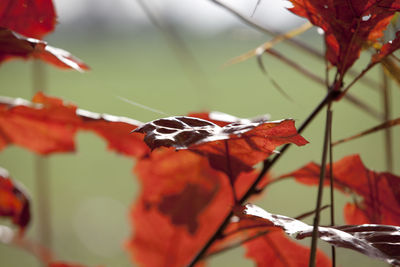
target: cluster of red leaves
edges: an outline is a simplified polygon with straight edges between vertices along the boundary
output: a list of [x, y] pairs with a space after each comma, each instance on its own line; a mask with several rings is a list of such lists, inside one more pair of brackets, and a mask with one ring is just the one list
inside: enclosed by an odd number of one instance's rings
[[0, 62], [14, 57], [31, 58], [37, 58], [61, 68], [65, 68], [74, 69], [80, 71], [84, 71], [90, 68], [80, 60], [64, 50], [50, 46], [45, 41], [39, 40], [45, 35], [53, 31], [56, 21], [56, 15], [53, 4], [51, 0], [34, 0], [22, 1], [6, 0], [0, 2]]
[[[366, 168], [358, 155], [344, 157], [344, 158], [334, 163], [332, 168], [334, 187], [342, 192], [349, 192], [362, 197], [362, 201], [356, 201], [353, 203], [347, 203], [344, 209], [344, 216], [347, 223], [352, 224], [361, 224], [370, 223], [394, 225], [400, 225], [400, 177], [387, 172], [380, 173], [372, 171]], [[308, 185], [317, 185], [319, 181], [320, 167], [317, 163], [310, 163], [305, 166], [291, 173], [283, 175], [279, 179], [287, 177], [293, 177], [299, 182]], [[330, 181], [329, 176], [330, 169], [329, 164], [326, 166], [325, 185], [329, 185]]]
[[[338, 0], [309, 0], [305, 1], [299, 0], [291, 0], [294, 6], [289, 10], [298, 15], [306, 18], [313, 24], [319, 27], [324, 31], [326, 48], [326, 57], [329, 62], [338, 68], [338, 72], [342, 75], [350, 68], [359, 57], [362, 48], [370, 46], [381, 39], [384, 34], [383, 32], [396, 12], [400, 11], [400, 1], [396, 0], [360, 0], [356, 1]], [[380, 51], [373, 58], [374, 62], [378, 61], [400, 47], [400, 38], [397, 36], [393, 41], [385, 44]]]
[[[0, 105], [0, 143], [2, 148], [10, 144], [16, 144], [41, 154], [74, 151], [74, 136], [78, 130], [91, 130], [107, 140], [111, 149], [125, 155], [139, 158], [135, 171], [142, 184], [142, 192], [132, 211], [134, 226], [136, 232], [128, 246], [138, 261], [147, 266], [160, 265], [167, 262], [172, 266], [180, 266], [187, 263], [204, 244], [213, 233], [234, 204], [229, 180], [226, 174], [212, 167], [209, 163], [208, 154], [190, 150], [158, 149], [150, 153], [140, 133], [127, 134], [141, 124], [130, 119], [94, 113], [82, 110], [59, 99], [47, 97], [39, 93], [32, 102], [16, 99], [2, 98]], [[271, 154], [275, 147], [283, 143], [294, 142], [302, 145], [307, 142], [297, 134], [291, 120], [276, 122], [237, 119], [237, 122], [232, 125], [228, 122], [213, 120], [223, 128], [207, 120], [206, 125], [213, 125], [214, 130], [220, 128], [233, 130], [223, 134], [222, 142], [230, 141], [236, 148], [228, 154], [222, 152], [220, 156], [243, 157], [245, 163], [250, 144], [255, 151]], [[246, 172], [241, 170], [234, 182], [236, 195], [240, 197], [246, 192], [257, 176], [257, 172]], [[201, 145], [204, 149], [215, 148], [218, 136], [222, 133], [207, 136], [213, 140], [202, 141]], [[202, 129], [187, 130], [188, 135], [195, 134]], [[266, 142], [259, 142], [260, 135], [267, 135]], [[259, 156], [252, 161], [253, 165], [264, 158]], [[281, 250], [292, 241], [287, 240], [280, 246]], [[190, 121], [206, 123], [192, 117]], [[241, 144], [245, 152], [240, 153]], [[198, 114], [199, 118], [206, 114]], [[238, 129], [242, 129], [239, 136]]]

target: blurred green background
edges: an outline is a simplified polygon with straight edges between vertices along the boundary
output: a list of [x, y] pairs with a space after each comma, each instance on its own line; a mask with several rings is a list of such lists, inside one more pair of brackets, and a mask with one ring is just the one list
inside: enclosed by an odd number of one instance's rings
[[[326, 93], [323, 87], [297, 73], [283, 63], [268, 55], [263, 57], [265, 66], [270, 76], [282, 87], [292, 100], [283, 97], [260, 70], [255, 59], [226, 67], [221, 67], [228, 61], [272, 38], [257, 32], [244, 25], [239, 24], [217, 34], [198, 34], [177, 27], [177, 32], [188, 49], [188, 53], [177, 55], [161, 32], [150, 25], [138, 30], [127, 27], [118, 30], [84, 29], [60, 24], [54, 34], [47, 38], [51, 45], [65, 49], [84, 60], [93, 69], [86, 73], [59, 70], [51, 66], [45, 66], [46, 93], [75, 103], [78, 107], [92, 111], [130, 117], [144, 122], [158, 118], [162, 115], [122, 102], [119, 96], [172, 115], [182, 115], [193, 111], [216, 110], [242, 117], [250, 117], [268, 113], [275, 119], [294, 118], [298, 127]], [[77, 152], [73, 154], [60, 154], [40, 158], [48, 168], [49, 203], [51, 246], [60, 260], [81, 263], [90, 266], [134, 266], [129, 255], [124, 249], [124, 243], [133, 232], [129, 216], [129, 210], [139, 190], [136, 179], [132, 174], [133, 160], [108, 151], [103, 140], [91, 133], [80, 131], [77, 137]], [[316, 196], [316, 188], [309, 188], [290, 181], [284, 181], [272, 186], [257, 203], [270, 212], [293, 216], [312, 210]], [[0, 165], [8, 170], [13, 178], [23, 183], [32, 196], [32, 208], [33, 220], [27, 232], [28, 237], [38, 240], [37, 191], [35, 187], [35, 175], [38, 158], [32, 153], [16, 146], [10, 146], [0, 153]], [[311, 143], [304, 147], [292, 147], [273, 169], [273, 173], [277, 175], [289, 172], [311, 161], [320, 162], [324, 127], [324, 111], [302, 135]], [[13, 60], [0, 65], [1, 95], [29, 99], [33, 96], [33, 61]], [[360, 153], [366, 166], [377, 171], [386, 171], [383, 131], [336, 147], [333, 152], [335, 160], [354, 153]], [[376, 125], [380, 122], [344, 100], [333, 105], [333, 141], [349, 136]], [[284, 42], [275, 47], [283, 54], [319, 76], [324, 77], [324, 64]], [[29, 254], [16, 248], [0, 244], [0, 265], [9, 267], [28, 266], [39, 266], [37, 260]], [[210, 259], [210, 266], [253, 266], [252, 262], [244, 258], [244, 250], [237, 249]], [[372, 260], [357, 253], [338, 249], [338, 266], [386, 266], [383, 262]], [[352, 93], [378, 110], [382, 110], [382, 96], [377, 92], [360, 84], [350, 89]], [[393, 129], [394, 173], [400, 175], [399, 127]], [[314, 28], [299, 38], [322, 51], [322, 39]], [[391, 82], [391, 98], [393, 119], [399, 115], [400, 89]], [[337, 223], [342, 225], [341, 207], [352, 198], [337, 194]], [[382, 71], [377, 66], [368, 76], [380, 83]], [[366, 56], [354, 69], [360, 69], [368, 61]], [[323, 212], [323, 223], [328, 223], [328, 212]], [[186, 59], [190, 56], [197, 62], [195, 66]], [[321, 247], [328, 253], [329, 248], [321, 243]], [[325, 204], [329, 192], [325, 190]], [[2, 224], [10, 224], [5, 220], [0, 220]], [[186, 57], [183, 64], [179, 57]]]

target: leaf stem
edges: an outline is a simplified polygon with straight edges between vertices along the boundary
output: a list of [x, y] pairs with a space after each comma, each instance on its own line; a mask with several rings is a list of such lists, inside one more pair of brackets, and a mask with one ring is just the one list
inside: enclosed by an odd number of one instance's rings
[[324, 182], [327, 157], [329, 146], [329, 133], [331, 126], [331, 104], [329, 101], [327, 108], [326, 122], [324, 139], [322, 156], [321, 165], [319, 184], [316, 203], [316, 213], [314, 219], [313, 230], [312, 234], [311, 247], [309, 262], [309, 267], [315, 267], [316, 261], [317, 244], [318, 238], [318, 228], [320, 220], [320, 209], [322, 201], [323, 190], [323, 186]]
[[[382, 66], [382, 82], [381, 86], [382, 90], [382, 96], [383, 104], [382, 102], [384, 114], [383, 115], [383, 120], [386, 121], [384, 122], [389, 121], [391, 112], [390, 98], [390, 94], [389, 81], [384, 69]], [[393, 165], [392, 132], [390, 128], [390, 127], [389, 127], [385, 129], [385, 142], [386, 162], [386, 166], [388, 171], [391, 172], [393, 171]]]
[[[260, 190], [257, 191], [257, 187], [260, 182], [269, 169], [273, 166], [289, 147], [291, 144], [285, 144], [277, 155], [272, 159], [268, 159], [264, 160], [262, 169], [256, 179], [245, 194], [239, 199], [239, 204], [243, 204], [250, 196], [256, 193], [260, 192]], [[225, 218], [215, 232], [205, 244], [195, 257], [192, 260], [188, 265], [188, 267], [193, 267], [204, 256], [207, 251], [211, 246], [221, 235], [226, 226], [228, 225], [233, 214], [232, 210]], [[336, 97], [339, 92], [333, 90], [329, 90], [325, 97], [322, 100], [310, 114], [298, 129], [298, 132], [301, 133], [313, 120], [319, 113], [323, 108], [326, 105], [332, 101]]]

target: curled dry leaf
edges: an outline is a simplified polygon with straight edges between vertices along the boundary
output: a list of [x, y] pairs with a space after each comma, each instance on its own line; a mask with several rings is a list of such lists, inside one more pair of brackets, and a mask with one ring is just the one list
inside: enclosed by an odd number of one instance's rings
[[278, 121], [273, 121], [257, 120], [245, 122], [238, 122], [227, 124], [222, 127], [210, 121], [198, 118], [181, 116], [160, 119], [147, 123], [134, 131], [146, 134], [144, 140], [152, 150], [160, 146], [168, 147], [174, 147], [178, 149], [188, 149], [199, 154], [207, 157], [212, 167], [226, 173], [230, 179], [234, 181], [241, 172], [247, 172], [252, 170], [253, 165], [263, 160], [272, 154], [276, 147], [288, 143], [293, 143], [300, 146], [308, 143], [304, 138], [297, 133], [293, 120], [289, 119]]
[[[319, 238], [335, 246], [354, 250], [364, 254], [370, 257], [381, 259], [392, 265], [400, 265], [400, 227], [384, 225], [367, 224], [363, 225], [348, 225], [336, 227], [318, 227]], [[288, 234], [297, 239], [302, 239], [306, 237], [311, 237], [313, 231], [313, 227], [298, 220], [284, 216], [270, 213], [252, 204], [248, 204], [239, 211], [237, 215], [246, 219], [265, 220], [273, 225], [282, 229]]]
[[0, 28], [0, 62], [12, 58], [19, 57], [27, 59], [28, 58], [37, 58], [61, 68], [72, 69], [82, 72], [83, 71], [89, 70], [89, 67], [79, 59], [75, 57], [67, 51], [50, 46], [44, 41], [32, 38], [28, 38], [21, 35], [6, 28]]
[[[326, 57], [332, 65], [337, 66], [340, 74], [344, 74], [353, 64], [358, 59], [361, 50], [363, 46], [371, 44], [383, 36], [383, 32], [386, 28], [396, 11], [400, 11], [400, 1], [385, 1], [373, 0], [351, 1], [341, 0], [337, 1], [325, 0], [309, 0], [305, 1], [295, 0], [290, 0], [295, 7], [288, 9], [298, 15], [306, 18], [313, 24], [321, 28], [324, 32], [326, 47]], [[398, 48], [397, 40], [383, 46], [379, 55], [372, 60], [378, 60], [383, 56], [392, 52]]]
[[85, 130], [92, 131], [108, 141], [108, 147], [116, 152], [127, 156], [140, 157], [148, 153], [149, 151], [140, 134], [129, 134], [130, 131], [142, 123], [131, 119], [104, 114], [95, 113], [80, 109], [71, 104], [65, 103], [60, 99], [48, 97], [41, 93], [38, 93], [31, 102], [19, 99], [0, 97], [0, 150], [5, 148], [8, 144], [16, 144], [40, 154], [48, 154], [56, 152], [73, 152], [75, 148], [74, 136], [78, 130]]
[[[4, 169], [0, 167], [0, 216], [4, 217], [8, 217], [12, 219], [12, 222], [20, 228], [22, 233], [28, 224], [29, 224], [31, 215], [30, 214], [30, 204], [28, 195], [22, 187], [10, 178], [8, 172]], [[9, 237], [9, 232], [5, 227], [0, 230], [0, 239]]]
[[22, 1], [10, 0], [2, 0], [0, 3], [0, 27], [8, 28], [23, 35], [35, 38], [41, 38], [46, 34], [54, 30], [56, 19], [56, 14], [52, 0], [26, 0]]
[[[352, 155], [343, 158], [333, 164], [333, 179], [335, 188], [343, 192], [350, 192], [360, 196], [364, 199], [361, 202], [349, 203], [345, 206], [344, 213], [346, 222], [350, 224], [361, 224], [370, 223], [396, 225], [400, 225], [400, 177], [387, 172], [380, 173], [372, 171], [366, 168], [358, 155]], [[310, 163], [305, 166], [291, 173], [283, 175], [278, 179], [289, 177], [294, 177], [298, 182], [310, 185], [317, 185], [319, 180], [320, 166], [315, 163]], [[326, 166], [325, 185], [329, 185], [329, 164]]]

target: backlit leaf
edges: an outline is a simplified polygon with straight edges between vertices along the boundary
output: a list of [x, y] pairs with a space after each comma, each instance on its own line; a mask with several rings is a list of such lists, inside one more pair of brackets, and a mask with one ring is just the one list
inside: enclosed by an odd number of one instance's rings
[[2, 0], [0, 3], [0, 27], [8, 28], [23, 35], [35, 38], [41, 38], [46, 34], [54, 30], [54, 28], [56, 21], [56, 15], [52, 0]]
[[29, 58], [37, 58], [61, 68], [68, 69], [73, 69], [79, 71], [84, 71], [89, 70], [89, 67], [79, 59], [75, 57], [67, 51], [47, 45], [46, 41], [25, 37], [6, 28], [0, 28], [0, 63], [11, 58], [18, 57], [26, 59]]
[[[358, 155], [346, 156], [333, 164], [333, 178], [335, 187], [343, 192], [350, 192], [362, 197], [363, 201], [352, 204], [347, 204], [344, 211], [346, 222], [350, 224], [372, 223], [394, 225], [400, 225], [400, 177], [387, 172], [375, 172], [366, 168]], [[319, 180], [320, 166], [314, 163], [310, 163], [296, 171], [281, 176], [280, 179], [287, 177], [295, 177], [297, 181], [309, 185], [317, 185]], [[329, 185], [329, 165], [328, 163], [325, 179], [325, 185]]]
[[[337, 0], [290, 0], [295, 7], [288, 9], [298, 15], [306, 18], [313, 24], [319, 27], [324, 31], [326, 47], [326, 57], [332, 64], [336, 66], [341, 74], [345, 73], [359, 57], [362, 47], [376, 41], [383, 36], [383, 32], [386, 28], [396, 11], [400, 11], [400, 1], [396, 0], [383, 1], [379, 0], [361, 0], [357, 1]], [[384, 46], [380, 52], [384, 55], [387, 48]], [[390, 49], [396, 48], [391, 44]]]
[[[7, 217], [11, 218], [13, 223], [19, 227], [22, 233], [30, 221], [30, 205], [29, 198], [23, 188], [10, 178], [8, 172], [4, 169], [0, 167], [0, 217]], [[0, 232], [5, 235], [8, 233], [6, 228], [1, 228]], [[4, 239], [1, 236], [0, 239]]]
[[145, 124], [134, 131], [146, 134], [144, 140], [152, 150], [160, 146], [169, 147], [174, 147], [178, 149], [187, 149], [207, 157], [212, 167], [225, 172], [233, 181], [243, 171], [247, 172], [252, 170], [253, 165], [263, 160], [273, 153], [276, 147], [287, 143], [293, 143], [300, 146], [308, 143], [305, 139], [298, 134], [294, 125], [294, 121], [290, 119], [278, 121], [271, 121], [259, 120], [244, 122], [237, 122], [228, 124], [222, 127], [210, 121], [205, 120], [192, 117], [172, 117], [156, 120]]
[[[341, 247], [354, 250], [364, 254], [370, 257], [377, 258], [385, 261], [390, 264], [396, 265], [400, 265], [400, 227], [385, 225], [366, 224], [364, 225], [348, 225], [333, 227], [318, 227], [318, 234], [320, 239], [329, 243], [334, 246]], [[284, 230], [289, 235], [297, 239], [302, 239], [306, 237], [311, 237], [313, 231], [313, 227], [298, 220], [284, 216], [270, 213], [252, 204], [247, 204], [238, 215], [250, 219], [258, 220], [263, 219]]]
[[78, 130], [86, 130], [91, 131], [99, 135], [108, 141], [109, 148], [124, 155], [138, 157], [145, 155], [149, 151], [140, 134], [129, 134], [131, 130], [135, 128], [142, 123], [128, 118], [95, 113], [80, 109], [71, 104], [65, 103], [60, 99], [48, 97], [39, 92], [34, 98], [34, 102], [30, 102], [20, 99], [15, 99], [3, 97], [0, 98], [0, 150], [10, 144], [16, 144], [40, 154], [48, 154], [56, 152], [73, 152], [75, 149], [75, 143], [74, 138]]

